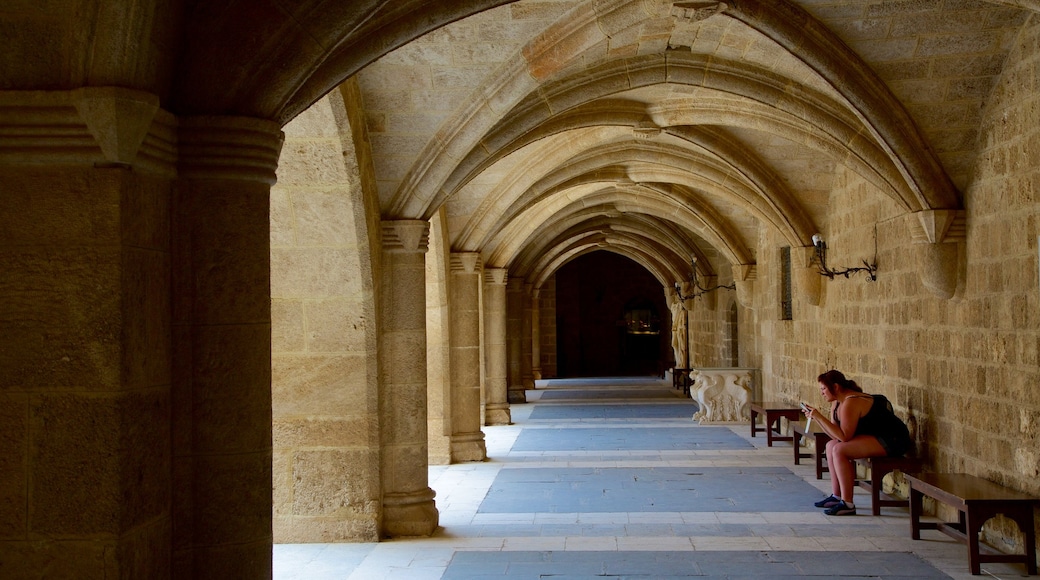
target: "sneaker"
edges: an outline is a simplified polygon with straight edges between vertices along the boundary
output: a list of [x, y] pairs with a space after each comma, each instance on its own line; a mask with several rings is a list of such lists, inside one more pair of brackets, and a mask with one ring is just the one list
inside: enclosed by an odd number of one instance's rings
[[840, 499], [839, 502], [823, 512], [824, 514], [830, 516], [841, 516], [856, 515], [856, 511], [855, 507], [851, 507]]
[[821, 500], [814, 503], [814, 506], [818, 508], [830, 508], [836, 505], [842, 501], [840, 498], [836, 498], [833, 494]]

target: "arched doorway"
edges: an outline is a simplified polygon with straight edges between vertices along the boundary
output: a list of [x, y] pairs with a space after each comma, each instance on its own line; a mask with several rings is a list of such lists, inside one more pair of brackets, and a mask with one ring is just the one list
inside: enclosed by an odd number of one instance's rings
[[609, 252], [599, 251], [582, 256], [563, 266], [556, 275], [558, 374], [561, 378], [600, 376], [642, 376], [659, 375], [670, 355], [669, 335], [659, 330], [670, 326], [662, 286], [646, 269], [629, 258]]

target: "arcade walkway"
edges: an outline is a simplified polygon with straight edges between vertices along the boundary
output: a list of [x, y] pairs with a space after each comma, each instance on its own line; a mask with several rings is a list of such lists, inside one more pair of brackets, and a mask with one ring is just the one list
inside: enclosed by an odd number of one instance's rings
[[[870, 516], [869, 500], [858, 495], [860, 516], [830, 518], [811, 505], [830, 484], [816, 481], [812, 465], [794, 466], [789, 442], [766, 447], [764, 437], [750, 438], [747, 426], [700, 426], [691, 420], [696, 405], [671, 389], [669, 383], [626, 380], [540, 381], [539, 390], [527, 392], [531, 404], [511, 406], [514, 425], [485, 428], [489, 462], [431, 467], [431, 486], [436, 492], [441, 528], [433, 538], [396, 540], [376, 544], [276, 545], [274, 549], [275, 580], [485, 579], [720, 578], [969, 578], [966, 548], [936, 532], [926, 532], [923, 541], [910, 541], [906, 510], [886, 508], [882, 517]], [[984, 564], [984, 576], [1005, 578], [1023, 575], [1020, 565]]]

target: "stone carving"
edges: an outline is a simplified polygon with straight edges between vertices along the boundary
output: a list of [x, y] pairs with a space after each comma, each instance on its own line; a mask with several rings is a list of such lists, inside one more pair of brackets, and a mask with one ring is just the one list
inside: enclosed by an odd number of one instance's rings
[[685, 343], [687, 330], [686, 315], [682, 302], [677, 298], [672, 298], [670, 305], [672, 320], [672, 338], [671, 343], [675, 364], [675, 368], [686, 368], [687, 363]]
[[679, 21], [688, 22], [696, 22], [704, 20], [716, 14], [724, 12], [728, 7], [725, 3], [721, 2], [699, 1], [691, 1], [687, 2], [674, 2], [672, 8], [671, 15]]
[[750, 417], [748, 406], [751, 395], [752, 376], [751, 369], [727, 368], [717, 368], [713, 369], [694, 369], [689, 373], [692, 380], [691, 397], [698, 401], [699, 409], [692, 417], [701, 424], [746, 421]]

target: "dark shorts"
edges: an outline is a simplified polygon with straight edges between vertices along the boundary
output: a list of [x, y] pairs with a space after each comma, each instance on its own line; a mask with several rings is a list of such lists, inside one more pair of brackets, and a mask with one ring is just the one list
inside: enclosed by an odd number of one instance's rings
[[885, 451], [887, 456], [892, 457], [901, 457], [911, 450], [914, 446], [914, 442], [901, 437], [887, 438], [880, 436], [875, 437]]

